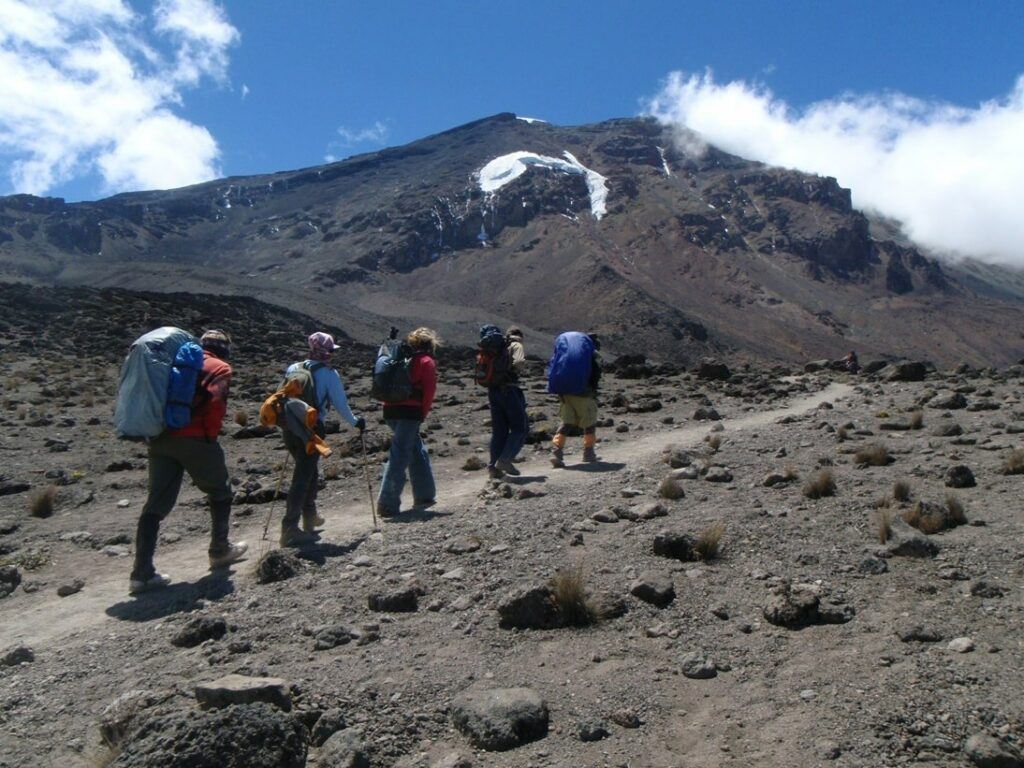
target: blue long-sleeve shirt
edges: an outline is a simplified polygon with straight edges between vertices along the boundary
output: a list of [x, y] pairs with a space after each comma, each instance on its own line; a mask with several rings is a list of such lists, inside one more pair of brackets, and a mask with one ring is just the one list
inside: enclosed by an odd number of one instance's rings
[[[341, 417], [354, 427], [358, 421], [352, 412], [348, 402], [344, 386], [338, 373], [327, 363], [323, 363], [312, 373], [316, 391], [318, 418], [319, 423], [323, 423], [326, 415], [332, 407], [336, 410]], [[286, 375], [292, 372], [305, 363], [293, 363], [286, 371]]]

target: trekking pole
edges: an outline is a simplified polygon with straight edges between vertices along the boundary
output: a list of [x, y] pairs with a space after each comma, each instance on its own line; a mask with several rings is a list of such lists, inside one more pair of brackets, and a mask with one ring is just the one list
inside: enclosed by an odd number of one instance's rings
[[262, 537], [262, 541], [266, 541], [274, 510], [277, 501], [280, 495], [280, 491], [288, 464], [290, 457], [290, 453], [287, 453], [279, 474], [273, 497], [271, 503], [264, 525]]
[[372, 485], [369, 472], [365, 440], [365, 430], [360, 430], [360, 438], [362, 454], [362, 463], [368, 491], [368, 494], [373, 522], [374, 531], [380, 530], [379, 529], [373, 497]]

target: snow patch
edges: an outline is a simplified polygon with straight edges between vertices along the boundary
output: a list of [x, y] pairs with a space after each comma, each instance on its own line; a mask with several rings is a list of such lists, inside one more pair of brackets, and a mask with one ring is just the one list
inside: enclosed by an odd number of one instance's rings
[[548, 123], [545, 120], [537, 118], [521, 116], [516, 115], [516, 119], [526, 122], [530, 124], [537, 123]]
[[607, 213], [606, 206], [608, 191], [607, 178], [581, 164], [576, 157], [567, 151], [563, 152], [565, 159], [556, 158], [525, 151], [519, 151], [495, 158], [478, 171], [476, 175], [481, 190], [486, 193], [493, 193], [514, 180], [534, 166], [558, 172], [584, 176], [588, 188], [591, 211], [595, 218], [599, 220]]
[[657, 149], [661, 158], [662, 166], [666, 176], [671, 176], [672, 174], [666, 159], [665, 151], [663, 147], [658, 146]]

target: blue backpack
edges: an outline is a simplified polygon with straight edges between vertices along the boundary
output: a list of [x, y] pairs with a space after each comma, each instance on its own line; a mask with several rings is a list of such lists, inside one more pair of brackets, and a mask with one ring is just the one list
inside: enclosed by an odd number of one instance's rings
[[171, 429], [179, 429], [188, 425], [192, 417], [193, 406], [197, 403], [197, 388], [204, 361], [203, 348], [193, 341], [187, 341], [178, 348], [171, 367], [164, 417], [167, 427]]
[[579, 332], [567, 332], [557, 336], [552, 357], [548, 365], [548, 393], [563, 395], [582, 395], [587, 391], [592, 368], [594, 349], [593, 340], [587, 335]]

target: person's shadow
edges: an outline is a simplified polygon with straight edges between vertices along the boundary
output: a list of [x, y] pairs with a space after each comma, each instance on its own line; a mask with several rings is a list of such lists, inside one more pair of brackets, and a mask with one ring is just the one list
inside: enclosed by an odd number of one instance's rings
[[605, 462], [600, 460], [596, 462], [566, 465], [565, 470], [581, 472], [596, 473], [614, 472], [624, 469], [627, 464], [619, 462]]
[[173, 614], [193, 611], [197, 608], [200, 601], [217, 600], [233, 593], [235, 589], [231, 576], [231, 568], [224, 568], [211, 572], [194, 582], [173, 582], [167, 587], [140, 594], [129, 599], [109, 606], [105, 611], [108, 616], [123, 621], [144, 622], [165, 618]]
[[330, 542], [319, 542], [299, 548], [295, 551], [296, 557], [323, 566], [329, 558], [341, 557], [351, 553], [367, 540], [369, 534], [357, 538], [353, 541], [343, 545]]

